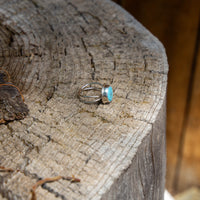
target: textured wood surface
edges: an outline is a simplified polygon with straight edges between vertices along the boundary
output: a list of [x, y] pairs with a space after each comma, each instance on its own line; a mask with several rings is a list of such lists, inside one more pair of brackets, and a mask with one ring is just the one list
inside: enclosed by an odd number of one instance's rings
[[184, 1], [174, 0], [148, 0], [144, 1], [138, 0], [115, 0], [128, 11], [147, 28], [157, 37], [158, 37], [165, 46], [170, 68], [168, 78], [167, 113], [167, 167], [166, 186], [170, 193], [178, 193], [192, 186], [200, 186], [200, 179], [199, 160], [200, 158], [198, 141], [200, 141], [200, 129], [198, 126], [200, 120], [198, 95], [199, 91], [198, 85], [200, 84], [199, 73], [199, 65], [194, 63], [196, 58], [194, 57], [199, 57], [196, 46], [199, 42], [197, 37], [200, 28], [199, 24], [200, 2], [199, 0]]
[[[0, 59], [1, 67], [9, 72], [15, 85], [19, 87], [24, 96], [29, 109], [29, 116], [20, 121], [16, 121], [0, 126], [0, 165], [17, 170], [12, 173], [1, 172], [0, 187], [1, 196], [10, 199], [29, 199], [31, 187], [40, 179], [48, 177], [74, 175], [81, 179], [81, 183], [70, 183], [64, 180], [46, 184], [37, 189], [37, 198], [41, 199], [112, 200], [146, 199], [159, 200], [163, 199], [164, 190], [165, 162], [165, 104], [168, 66], [165, 51], [160, 42], [132, 17], [122, 9], [110, 1], [82, 1], [78, 0], [68, 1], [61, 0], [36, 1], [17, 0], [15, 1], [0, 1], [0, 36], [1, 40]], [[111, 84], [114, 90], [114, 101], [108, 105], [87, 105], [80, 103], [77, 97], [77, 91], [82, 85], [92, 81]]]

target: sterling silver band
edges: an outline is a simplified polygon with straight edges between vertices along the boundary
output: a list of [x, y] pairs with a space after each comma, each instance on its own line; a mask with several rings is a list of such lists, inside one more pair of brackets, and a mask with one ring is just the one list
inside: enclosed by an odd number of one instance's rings
[[96, 82], [92, 82], [87, 84], [82, 87], [81, 88], [78, 93], [78, 97], [80, 101], [87, 104], [91, 104], [101, 102], [105, 104], [105, 103], [109, 103], [113, 100], [109, 98], [108, 97], [108, 88], [109, 88], [112, 95], [112, 88], [108, 85], [103, 85], [100, 83]]

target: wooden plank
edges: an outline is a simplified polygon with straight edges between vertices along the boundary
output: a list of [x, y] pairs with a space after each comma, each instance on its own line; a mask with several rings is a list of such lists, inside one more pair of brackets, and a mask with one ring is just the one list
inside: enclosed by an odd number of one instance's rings
[[[125, 200], [134, 199], [162, 200], [164, 193], [166, 155], [165, 146], [166, 91], [168, 66], [165, 51], [161, 43], [140, 24], [126, 12], [110, 1], [105, 0], [93, 2], [89, 0], [83, 1], [77, 0], [69, 1], [61, 0], [57, 1], [53, 0], [42, 1], [38, 0], [18, 0], [16, 1], [0, 1], [0, 10], [1, 24], [7, 32], [0, 32], [3, 45], [0, 60], [2, 64], [2, 68], [8, 71], [12, 79], [22, 92], [29, 109], [29, 115], [24, 120], [11, 122], [0, 126], [0, 162], [2, 166], [14, 169], [13, 173], [1, 172], [0, 194], [7, 199], [29, 199], [31, 195], [31, 188], [38, 180], [58, 176], [74, 176], [81, 179], [81, 183], [72, 183], [66, 180], [61, 180], [46, 184], [36, 190], [36, 194], [39, 199], [61, 199], [92, 200], [107, 199], [114, 200], [121, 199]], [[80, 102], [77, 97], [78, 91], [84, 84], [96, 81], [111, 84], [114, 89], [114, 98], [112, 103], [107, 105], [100, 104], [88, 105]]]

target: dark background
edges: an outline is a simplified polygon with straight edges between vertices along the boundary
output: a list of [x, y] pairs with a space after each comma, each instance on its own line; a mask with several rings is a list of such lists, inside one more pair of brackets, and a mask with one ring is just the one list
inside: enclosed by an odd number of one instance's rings
[[167, 107], [167, 169], [166, 186], [169, 191], [173, 194], [181, 192], [193, 186], [200, 187], [200, 52], [199, 48], [200, 38], [200, 23], [199, 19], [200, 7], [200, 0], [119, 0], [115, 0], [115, 2], [122, 6], [159, 39], [163, 44], [165, 46], [169, 64], [168, 88]]

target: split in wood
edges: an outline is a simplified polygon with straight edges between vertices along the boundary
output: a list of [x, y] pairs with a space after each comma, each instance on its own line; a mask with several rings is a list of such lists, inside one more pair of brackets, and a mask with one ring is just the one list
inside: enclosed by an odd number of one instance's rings
[[75, 182], [80, 182], [80, 179], [74, 177], [74, 176], [71, 177], [57, 176], [56, 177], [48, 178], [43, 179], [38, 181], [37, 183], [33, 185], [31, 190], [32, 196], [31, 200], [37, 200], [36, 195], [36, 191], [37, 187], [38, 187], [46, 183], [57, 181], [61, 179], [67, 180], [74, 183]]

